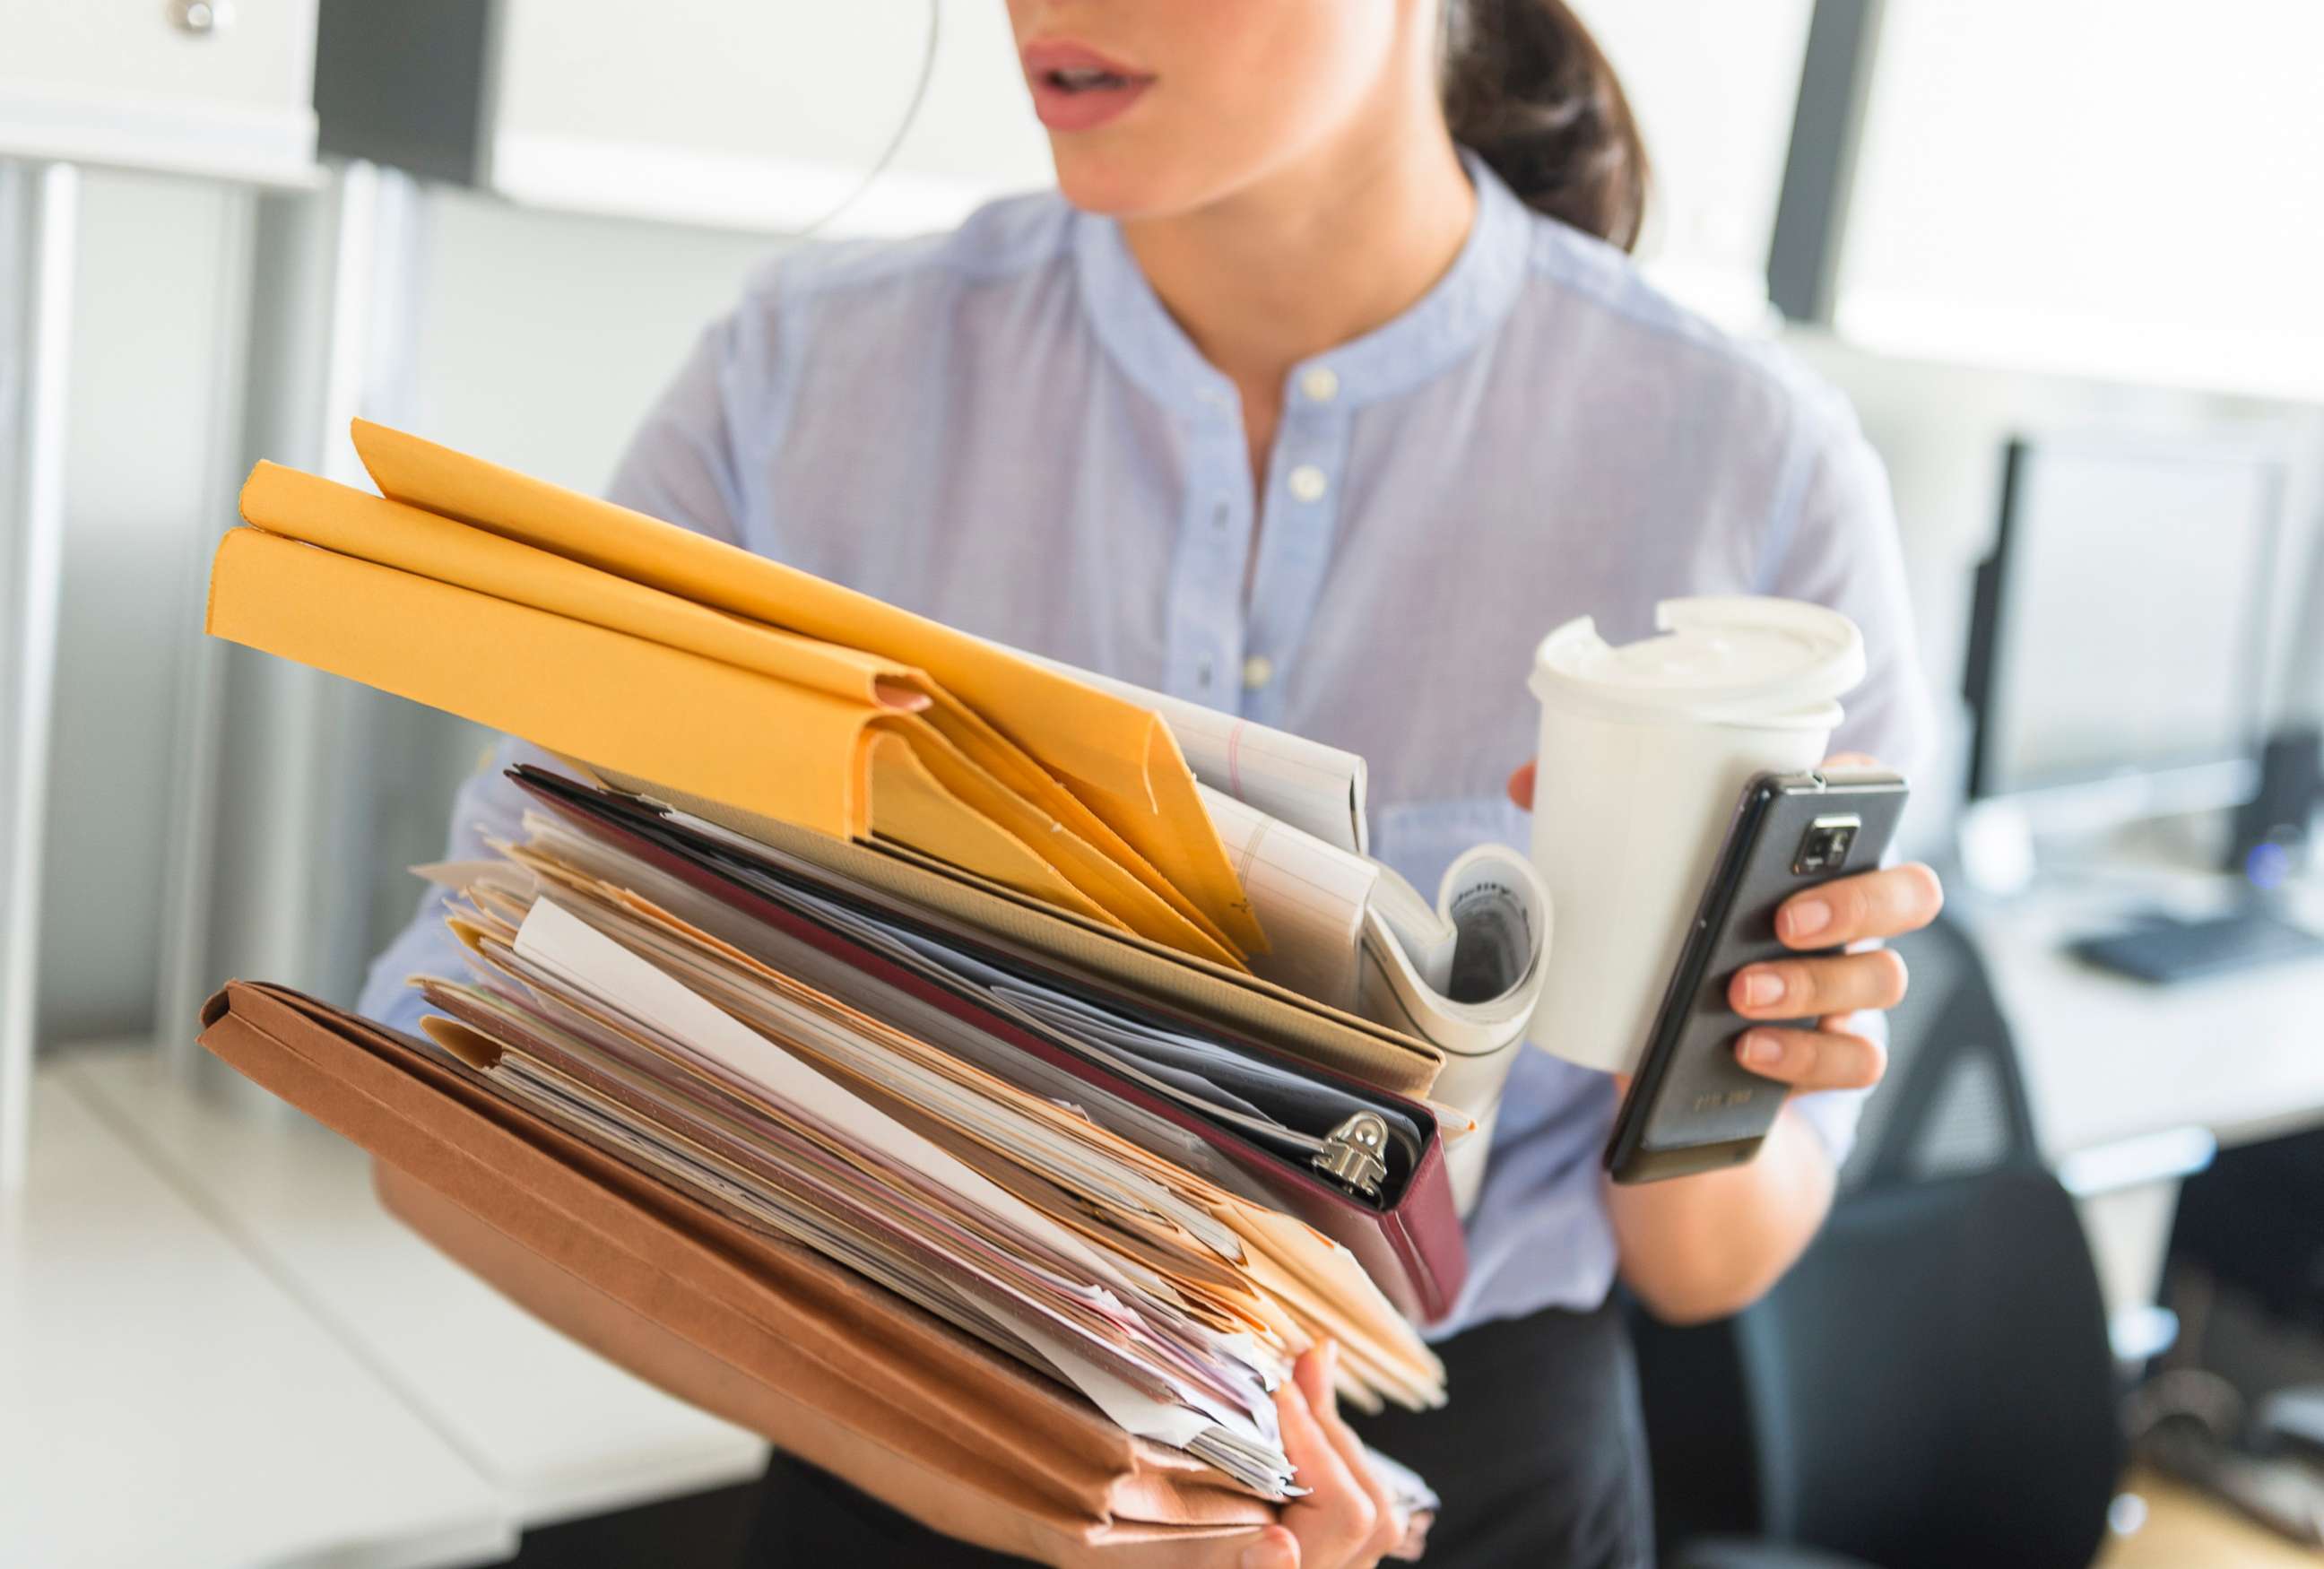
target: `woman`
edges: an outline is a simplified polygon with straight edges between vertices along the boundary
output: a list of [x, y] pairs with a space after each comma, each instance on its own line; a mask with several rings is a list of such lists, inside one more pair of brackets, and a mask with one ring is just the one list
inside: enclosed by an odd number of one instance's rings
[[[1052, 138], [1061, 193], [996, 203], [952, 235], [898, 245], [816, 248], [781, 259], [706, 336], [621, 466], [616, 498], [975, 632], [1332, 742], [1370, 759], [1379, 852], [1425, 889], [1470, 844], [1522, 838], [1535, 711], [1523, 681], [1540, 633], [1582, 612], [1626, 636], [1646, 632], [1656, 598], [1702, 592], [1782, 594], [1837, 605], [1865, 629], [1873, 673], [1850, 699], [1846, 744], [1910, 768], [1926, 732], [1885, 479], [1843, 406], [1774, 356], [1726, 340], [1645, 286], [1623, 255], [1642, 215], [1644, 160], [1618, 87], [1581, 25], [1555, 1], [1317, 0], [1009, 0], [1030, 93]], [[1628, 1565], [1650, 1556], [1640, 1431], [1626, 1341], [1605, 1301], [1616, 1272], [1662, 1315], [1693, 1319], [1732, 1311], [1767, 1288], [1815, 1232], [1880, 1048], [1848, 1019], [1902, 995], [1894, 956], [1869, 952], [1766, 966], [1737, 978], [1736, 1005], [1764, 1019], [1822, 1016], [1821, 1031], [1755, 1030], [1741, 1044], [1752, 1066], [1800, 1090], [1757, 1162], [1731, 1172], [1609, 1192], [1597, 1165], [1619, 1086], [1536, 1051], [1514, 1070], [1471, 1238], [1472, 1275], [1441, 1341], [1454, 1398], [1448, 1410], [1357, 1425], [1443, 1492], [1431, 1563]], [[1313, 1494], [1235, 1552], [1244, 1564], [1324, 1569], [1372, 1562], [1401, 1532], [1331, 1400], [1320, 1354], [1283, 1397], [1286, 1435]], [[986, 1563], [804, 1466], [775, 1463], [760, 1544], [772, 1563]], [[1939, 894], [1923, 867], [1859, 877], [1789, 907], [1784, 935], [1803, 948], [1864, 942], [1926, 924]], [[429, 913], [374, 969], [370, 1011], [410, 1019], [400, 977], [454, 961]], [[455, 854], [473, 849], [472, 825], [513, 822], [507, 789], [487, 779], [463, 794]]]

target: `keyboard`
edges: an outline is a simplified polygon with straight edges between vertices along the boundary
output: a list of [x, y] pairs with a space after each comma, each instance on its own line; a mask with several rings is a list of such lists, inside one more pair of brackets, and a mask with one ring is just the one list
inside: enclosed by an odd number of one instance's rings
[[2083, 938], [2071, 945], [2071, 951], [2089, 963], [2158, 984], [2200, 978], [2270, 964], [2324, 957], [2324, 937], [2262, 911], [2246, 910], [2195, 922], [2158, 917], [2129, 931]]

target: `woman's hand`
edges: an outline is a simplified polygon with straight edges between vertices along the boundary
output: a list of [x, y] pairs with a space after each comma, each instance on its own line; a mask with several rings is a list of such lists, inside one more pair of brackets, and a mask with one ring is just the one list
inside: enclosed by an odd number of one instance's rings
[[[1658, 1316], [1674, 1323], [1699, 1322], [1737, 1312], [1765, 1292], [1808, 1244], [1829, 1209], [1837, 1178], [1830, 1149], [1795, 1108], [1786, 1105], [1752, 1162], [1680, 1180], [1640, 1186], [1609, 1186], [1608, 1201], [1625, 1280]], [[1750, 1070], [1803, 1090], [1869, 1087], [1886, 1070], [1884, 1049], [1849, 1028], [1858, 1011], [1890, 1008], [1905, 993], [1903, 962], [1871, 944], [1927, 926], [1941, 906], [1941, 887], [1928, 867], [1914, 864], [1842, 878], [1794, 896], [1778, 909], [1777, 935], [1787, 947], [1806, 954], [1837, 947], [1850, 951], [1754, 964], [1740, 971], [1729, 983], [1732, 1006], [1758, 1021], [1813, 1018], [1812, 1030], [1768, 1025], [1744, 1030], [1735, 1049]], [[1530, 762], [1511, 776], [1509, 792], [1520, 806], [1531, 806], [1535, 770]], [[1829, 759], [1826, 767], [1870, 765], [1859, 753]]]
[[1276, 1400], [1286, 1453], [1296, 1469], [1297, 1483], [1312, 1491], [1284, 1506], [1279, 1525], [1269, 1527], [1241, 1551], [1239, 1569], [1368, 1569], [1405, 1541], [1408, 1523], [1370, 1469], [1361, 1442], [1337, 1412], [1333, 1386], [1337, 1345], [1326, 1340], [1299, 1357], [1292, 1378], [1277, 1392]]
[[1941, 883], [1931, 868], [1915, 863], [1842, 878], [1792, 897], [1777, 910], [1776, 935], [1789, 948], [1811, 950], [1846, 946], [1847, 953], [1752, 964], [1738, 972], [1729, 985], [1729, 1002], [1738, 1013], [1756, 1020], [1816, 1017], [1816, 1029], [1764, 1027], [1747, 1030], [1736, 1043], [1738, 1060], [1754, 1072], [1803, 1090], [1868, 1088], [1886, 1072], [1885, 1048], [1848, 1028], [1857, 1011], [1895, 1007], [1906, 994], [1905, 964], [1895, 952], [1868, 945], [1927, 927], [1943, 903]]
[[[1849, 1029], [1855, 1012], [1894, 1008], [1905, 995], [1907, 973], [1900, 956], [1874, 944], [1922, 928], [1932, 922], [1942, 904], [1941, 884], [1929, 866], [1913, 863], [1838, 879], [1792, 897], [1777, 911], [1776, 934], [1788, 948], [1809, 951], [1847, 947], [1846, 953], [1749, 965], [1729, 982], [1729, 1002], [1746, 1019], [1767, 1020], [1815, 1018], [1815, 1029], [1768, 1027], [1747, 1030], [1735, 1044], [1738, 1059], [1752, 1071], [1802, 1090], [1869, 1088], [1881, 1079], [1886, 1062], [1881, 1045]], [[1513, 799], [1530, 809], [1536, 768], [1529, 762], [1512, 774], [1508, 788]], [[1875, 766], [1869, 758], [1849, 752], [1828, 759], [1825, 767]]]

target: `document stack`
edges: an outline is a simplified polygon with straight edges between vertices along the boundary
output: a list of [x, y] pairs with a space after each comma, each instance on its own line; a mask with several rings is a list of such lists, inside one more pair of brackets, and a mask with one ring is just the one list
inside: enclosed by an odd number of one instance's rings
[[[1459, 1223], [1508, 1062], [1533, 1006], [1549, 934], [1546, 900], [1521, 856], [1487, 848], [1454, 865], [1434, 907], [1364, 854], [1362, 763], [1348, 754], [1023, 656], [725, 545], [383, 428], [358, 423], [355, 438], [380, 496], [262, 464], [214, 563], [210, 632], [526, 737], [566, 764], [511, 771], [530, 809], [490, 860], [431, 866], [466, 973], [412, 978], [434, 1011], [410, 1038], [276, 986], [234, 982], [206, 1010], [206, 1046], [374, 1154], [383, 1200], [448, 1254], [568, 1335], [954, 1536], [1054, 1563], [1121, 1562], [1261, 1524], [1297, 1490], [1269, 1397], [1307, 1345], [1336, 1341], [1342, 1398], [1361, 1407], [1442, 1404], [1443, 1371], [1416, 1328], [1450, 1310], [1466, 1266]], [[1382, 1463], [1424, 1509], [1425, 1484]]]

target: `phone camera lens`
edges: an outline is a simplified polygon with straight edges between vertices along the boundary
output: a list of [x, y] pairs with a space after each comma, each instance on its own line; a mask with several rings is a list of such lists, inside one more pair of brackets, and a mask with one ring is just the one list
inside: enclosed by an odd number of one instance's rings
[[1808, 876], [1832, 871], [1845, 863], [1855, 838], [1858, 826], [1852, 822], [1840, 823], [1818, 823], [1811, 826], [1803, 836], [1793, 869], [1796, 875]]

